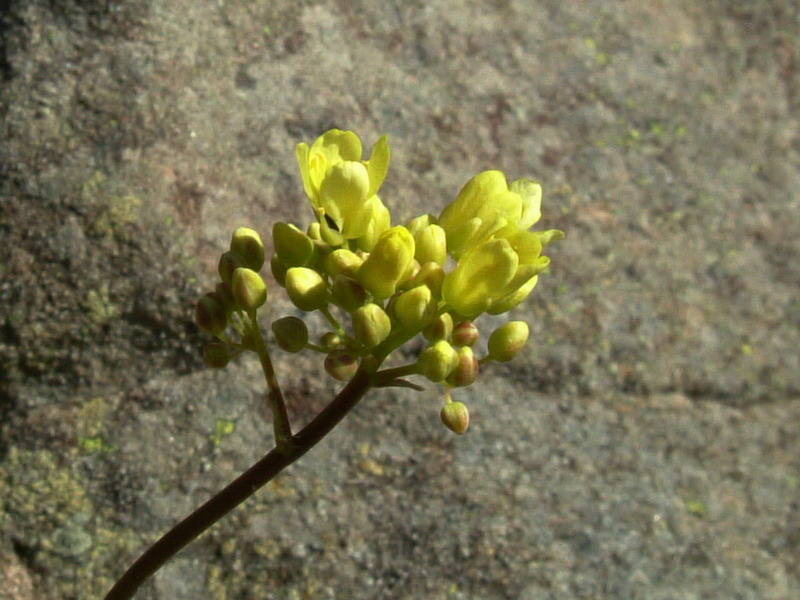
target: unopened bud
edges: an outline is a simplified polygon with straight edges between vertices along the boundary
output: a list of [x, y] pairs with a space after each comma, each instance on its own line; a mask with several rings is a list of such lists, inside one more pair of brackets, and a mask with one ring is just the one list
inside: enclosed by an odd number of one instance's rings
[[489, 339], [488, 344], [489, 356], [494, 360], [502, 362], [509, 361], [515, 357], [526, 344], [529, 334], [529, 329], [527, 323], [520, 321], [512, 321], [501, 326], [492, 333]]
[[388, 316], [381, 307], [376, 304], [370, 303], [357, 309], [353, 314], [352, 319], [352, 323], [353, 329], [356, 339], [362, 343], [366, 348], [373, 348], [387, 338], [391, 331], [391, 322]]
[[432, 293], [434, 298], [441, 298], [441, 289], [445, 274], [442, 266], [434, 262], [429, 262], [422, 264], [414, 279], [414, 285], [424, 285], [428, 286]]
[[310, 223], [307, 229], [307, 233], [308, 237], [315, 241], [321, 241], [321, 235], [320, 226], [319, 222], [313, 221], [315, 222]]
[[218, 273], [222, 282], [230, 284], [233, 273], [237, 268], [247, 266], [243, 257], [232, 251], [227, 251], [221, 255], [218, 264]]
[[222, 369], [229, 363], [231, 356], [226, 345], [218, 342], [213, 342], [206, 345], [203, 352], [203, 359], [206, 365], [212, 368]]
[[227, 314], [220, 300], [215, 297], [214, 292], [201, 297], [196, 306], [195, 320], [200, 329], [216, 336], [222, 333], [227, 326]]
[[367, 294], [363, 287], [353, 279], [344, 275], [338, 275], [335, 279], [332, 285], [331, 294], [333, 302], [348, 312], [353, 312], [365, 304]]
[[331, 331], [327, 332], [321, 336], [319, 345], [323, 348], [329, 352], [342, 347], [343, 343], [340, 335], [335, 332]]
[[410, 263], [405, 273], [401, 277], [400, 281], [397, 288], [401, 290], [408, 290], [415, 286], [415, 278], [421, 267], [419, 262], [414, 258]]
[[270, 267], [273, 277], [280, 286], [285, 287], [285, 281], [288, 268], [279, 258], [276, 253], [272, 255], [270, 262]]
[[267, 288], [261, 276], [256, 272], [247, 268], [237, 268], [233, 274], [231, 282], [231, 289], [237, 305], [246, 310], [255, 310], [264, 304], [267, 299]]
[[285, 317], [272, 322], [271, 327], [277, 344], [283, 350], [291, 353], [295, 353], [305, 348], [308, 342], [308, 330], [306, 324], [300, 319], [296, 317]]
[[303, 267], [293, 267], [287, 271], [285, 283], [287, 292], [292, 302], [300, 309], [306, 311], [314, 311], [326, 306], [329, 299], [327, 284], [319, 273], [311, 269]]
[[433, 220], [432, 216], [429, 214], [424, 214], [411, 219], [406, 225], [406, 227], [412, 235], [416, 237], [417, 234], [431, 224]]
[[428, 324], [435, 315], [436, 305], [432, 297], [430, 289], [425, 285], [421, 285], [402, 293], [395, 302], [393, 308], [393, 313], [402, 325], [410, 329], [421, 330], [424, 326]]
[[340, 275], [346, 275], [353, 278], [363, 262], [363, 258], [351, 251], [346, 249], [337, 249], [324, 258], [323, 264], [325, 271], [332, 279]]
[[479, 338], [479, 333], [478, 329], [472, 321], [464, 321], [455, 325], [452, 336], [452, 341], [455, 346], [473, 346]]
[[395, 292], [397, 286], [406, 274], [414, 255], [414, 239], [404, 227], [398, 226], [387, 230], [380, 236], [371, 252], [359, 269], [357, 278], [360, 283], [377, 298], [387, 298]]
[[468, 409], [462, 402], [449, 402], [440, 410], [440, 417], [445, 426], [456, 434], [462, 435], [467, 431], [469, 424], [470, 417]]
[[357, 356], [344, 350], [335, 350], [327, 355], [324, 362], [324, 367], [327, 373], [335, 379], [339, 381], [347, 381], [352, 378], [358, 368], [358, 360]]
[[460, 387], [470, 385], [474, 382], [477, 376], [479, 367], [478, 362], [474, 355], [472, 348], [468, 346], [464, 346], [458, 349], [458, 361], [456, 366], [446, 379], [449, 386], [456, 387]]
[[245, 227], [241, 227], [236, 229], [232, 236], [230, 250], [242, 258], [244, 262], [242, 266], [249, 268], [255, 271], [260, 270], [264, 263], [265, 257], [265, 251], [263, 243], [260, 236], [255, 230]]
[[446, 340], [440, 340], [427, 348], [421, 352], [417, 363], [421, 373], [432, 382], [439, 382], [444, 380], [456, 366], [458, 362], [458, 354]]
[[430, 342], [435, 342], [441, 340], [449, 340], [453, 330], [453, 321], [452, 316], [448, 313], [444, 313], [438, 317], [429, 325], [423, 330], [423, 334], [426, 340]]
[[445, 232], [439, 225], [431, 224], [426, 227], [415, 234], [415, 258], [422, 264], [429, 262], [433, 262], [443, 266], [447, 258], [446, 245], [446, 237]]
[[230, 284], [224, 282], [220, 282], [215, 287], [215, 298], [221, 303], [227, 314], [229, 314], [237, 308]]
[[314, 241], [308, 236], [293, 225], [282, 222], [276, 222], [273, 228], [273, 240], [275, 252], [280, 259], [282, 263], [289, 267], [294, 267], [307, 266], [311, 261], [313, 257], [315, 248]]

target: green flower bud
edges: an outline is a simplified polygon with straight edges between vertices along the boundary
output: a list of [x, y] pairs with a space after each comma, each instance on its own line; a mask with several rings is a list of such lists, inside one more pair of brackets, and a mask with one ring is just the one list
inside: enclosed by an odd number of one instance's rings
[[264, 263], [265, 257], [265, 251], [263, 243], [260, 236], [255, 230], [243, 227], [239, 227], [233, 234], [230, 246], [230, 250], [239, 256], [244, 260], [242, 265], [255, 271], [260, 270]]
[[371, 303], [357, 309], [353, 314], [352, 319], [352, 324], [355, 338], [368, 348], [372, 348], [376, 346], [386, 339], [391, 331], [391, 322], [388, 316], [380, 306]]
[[431, 224], [426, 227], [415, 234], [415, 258], [422, 264], [429, 262], [433, 262], [443, 266], [447, 258], [446, 245], [446, 238], [445, 231], [439, 226], [435, 224]]
[[438, 264], [434, 262], [429, 262], [422, 264], [414, 279], [414, 285], [424, 285], [428, 286], [432, 293], [434, 298], [438, 299], [441, 298], [441, 291], [442, 285], [445, 275], [443, 268]]
[[341, 337], [335, 332], [331, 331], [326, 333], [321, 336], [319, 345], [323, 348], [329, 352], [342, 347], [343, 343]]
[[515, 357], [526, 344], [529, 334], [529, 329], [527, 323], [520, 321], [514, 321], [505, 324], [496, 329], [490, 336], [488, 343], [489, 356], [494, 360], [503, 362], [509, 361]]
[[232, 277], [231, 286], [232, 292], [237, 305], [246, 310], [255, 310], [264, 304], [267, 299], [267, 288], [261, 276], [256, 272], [247, 268], [237, 268], [234, 272]]
[[355, 253], [346, 249], [337, 249], [324, 258], [323, 264], [325, 272], [333, 279], [339, 275], [346, 275], [353, 278], [363, 262], [363, 259]]
[[219, 282], [215, 288], [215, 297], [222, 305], [227, 314], [229, 314], [237, 308], [230, 284], [223, 282]]
[[222, 369], [229, 363], [231, 356], [226, 345], [218, 342], [213, 342], [206, 345], [203, 352], [203, 359], [206, 365], [212, 368]]
[[470, 418], [468, 409], [462, 402], [449, 402], [441, 409], [440, 414], [441, 419], [445, 426], [456, 434], [462, 435], [467, 431]]
[[196, 306], [195, 320], [200, 329], [215, 336], [221, 334], [227, 326], [227, 315], [224, 307], [222, 303], [214, 293], [210, 293], [201, 297]]
[[308, 342], [308, 330], [306, 324], [300, 319], [296, 317], [285, 317], [275, 321], [271, 324], [271, 328], [278, 346], [283, 350], [292, 353], [296, 353], [305, 348]]
[[463, 346], [458, 351], [458, 362], [456, 366], [446, 379], [449, 386], [456, 387], [461, 387], [471, 385], [475, 380], [477, 376], [479, 367], [478, 362], [474, 355], [472, 348], [468, 346]]
[[313, 221], [315, 222], [310, 223], [307, 229], [307, 233], [308, 237], [315, 241], [321, 241], [322, 239], [321, 235], [321, 231], [319, 222]]
[[313, 311], [324, 307], [328, 304], [329, 296], [327, 285], [325, 281], [319, 273], [311, 269], [303, 267], [293, 267], [288, 270], [286, 276], [286, 290], [292, 302], [300, 309], [306, 311]]
[[428, 214], [424, 214], [411, 219], [406, 225], [406, 227], [413, 236], [416, 237], [418, 233], [430, 225], [433, 221], [432, 215]]
[[432, 382], [440, 382], [444, 380], [456, 366], [458, 362], [458, 354], [446, 340], [440, 340], [427, 348], [420, 353], [417, 364], [421, 373]]
[[282, 222], [277, 222], [273, 227], [273, 240], [275, 252], [280, 259], [282, 263], [289, 267], [307, 266], [312, 260], [314, 253], [315, 245], [313, 240], [293, 225]]
[[455, 346], [473, 346], [479, 338], [479, 333], [478, 329], [472, 321], [463, 321], [454, 326], [452, 337], [452, 341]]
[[357, 277], [359, 282], [376, 297], [382, 299], [391, 296], [407, 271], [414, 255], [414, 240], [410, 233], [404, 227], [398, 226], [386, 230], [378, 239], [373, 249], [360, 268]]
[[335, 379], [339, 381], [346, 381], [352, 378], [358, 368], [358, 360], [357, 356], [345, 350], [335, 350], [327, 355], [324, 362], [324, 367], [327, 373]]
[[429, 325], [423, 330], [423, 336], [430, 342], [435, 342], [441, 340], [449, 340], [453, 331], [453, 317], [448, 313], [444, 313], [438, 317]]
[[270, 266], [272, 274], [278, 284], [285, 288], [286, 274], [289, 268], [278, 258], [277, 254], [273, 254], [270, 261]]
[[232, 251], [227, 251], [220, 256], [218, 267], [218, 273], [222, 282], [230, 284], [233, 273], [237, 268], [247, 266], [243, 257]]
[[430, 289], [426, 285], [421, 285], [400, 294], [393, 306], [393, 313], [404, 327], [414, 330], [420, 330], [432, 320], [435, 315], [436, 308], [436, 304], [433, 300]]
[[344, 275], [338, 275], [335, 279], [332, 286], [331, 293], [333, 302], [348, 312], [353, 312], [366, 303], [367, 294], [363, 287], [353, 279]]
[[356, 240], [358, 248], [366, 252], [371, 252], [380, 236], [391, 227], [391, 218], [388, 210], [376, 194], [367, 201], [373, 205], [373, 215], [365, 233]]

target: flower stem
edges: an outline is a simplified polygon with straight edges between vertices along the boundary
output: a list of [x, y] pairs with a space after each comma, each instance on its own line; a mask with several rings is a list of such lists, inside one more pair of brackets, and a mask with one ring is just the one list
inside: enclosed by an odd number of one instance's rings
[[130, 600], [141, 585], [171, 558], [208, 528], [230, 512], [284, 469], [300, 458], [329, 433], [363, 397], [373, 385], [377, 368], [376, 362], [367, 357], [362, 363], [355, 375], [332, 401], [305, 427], [282, 446], [277, 446], [225, 488], [188, 516], [147, 549], [129, 568], [106, 595], [104, 600]]

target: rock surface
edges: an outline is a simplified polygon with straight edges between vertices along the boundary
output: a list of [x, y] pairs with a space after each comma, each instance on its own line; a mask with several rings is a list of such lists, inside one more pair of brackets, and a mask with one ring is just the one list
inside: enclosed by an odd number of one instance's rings
[[[457, 393], [473, 412], [469, 435], [457, 438], [439, 424], [437, 391], [376, 391], [316, 450], [171, 562], [136, 596], [144, 600], [235, 599], [683, 599], [722, 598], [785, 600], [800, 597], [800, 262], [800, 12], [791, 2], [669, 1], [612, 3], [508, 0], [411, 2], [385, 1], [4, 0], [1, 4], [0, 307], [0, 598], [98, 599], [146, 545], [257, 459], [271, 444], [259, 367], [248, 359], [218, 374], [204, 369], [199, 357], [204, 338], [192, 324], [193, 302], [214, 281], [217, 258], [237, 225], [253, 226], [267, 238], [276, 219], [305, 224], [309, 218], [292, 149], [333, 126], [356, 130], [368, 144], [388, 132], [394, 157], [381, 195], [398, 222], [443, 206], [476, 171], [498, 167], [514, 177], [534, 176], [544, 184], [544, 226], [564, 229], [569, 237], [551, 250], [552, 270], [516, 317], [529, 320], [535, 345], [513, 363], [485, 370], [474, 386]], [[308, 419], [334, 390], [315, 359], [278, 355], [278, 368], [298, 423]], [[293, 310], [276, 292], [273, 311], [279, 317]]]

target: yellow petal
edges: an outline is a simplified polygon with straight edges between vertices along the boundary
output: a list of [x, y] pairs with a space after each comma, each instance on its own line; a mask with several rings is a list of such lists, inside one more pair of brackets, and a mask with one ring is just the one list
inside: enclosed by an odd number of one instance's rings
[[368, 162], [369, 183], [369, 189], [368, 196], [371, 197], [377, 192], [385, 178], [388, 168], [390, 158], [390, 154], [388, 142], [388, 136], [383, 135], [373, 146], [370, 158]]
[[540, 184], [532, 180], [526, 179], [520, 179], [513, 182], [509, 187], [510, 191], [514, 192], [520, 195], [522, 202], [522, 213], [518, 223], [519, 229], [527, 230], [541, 218], [541, 209], [542, 189]]
[[311, 148], [311, 153], [318, 152], [324, 156], [329, 164], [334, 164], [344, 160], [357, 161], [361, 160], [362, 149], [361, 142], [357, 135], [351, 131], [345, 131], [337, 129], [333, 129], [326, 132], [315, 141]]

